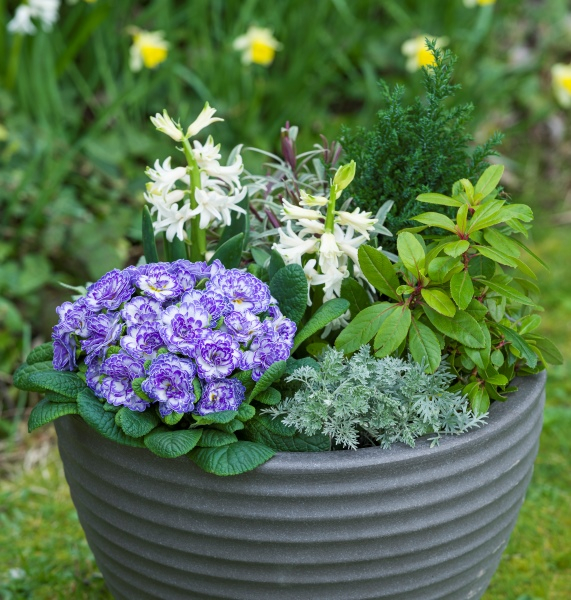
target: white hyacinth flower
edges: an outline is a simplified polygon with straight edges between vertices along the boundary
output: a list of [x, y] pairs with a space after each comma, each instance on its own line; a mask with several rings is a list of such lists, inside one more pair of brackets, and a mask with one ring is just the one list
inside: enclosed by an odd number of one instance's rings
[[9, 32], [26, 35], [32, 35], [36, 33], [37, 29], [35, 25], [32, 21], [34, 18], [39, 20], [44, 28], [49, 31], [57, 21], [60, 4], [60, 0], [29, 0], [27, 4], [22, 4], [18, 6], [12, 20], [8, 23], [7, 28]]
[[335, 225], [334, 234], [336, 243], [339, 249], [352, 260], [357, 270], [358, 270], [358, 248], [367, 241], [368, 236], [362, 235], [354, 238], [354, 229], [349, 225], [345, 231], [338, 225]]
[[315, 253], [317, 251], [319, 240], [312, 236], [306, 239], [294, 232], [292, 228], [291, 221], [287, 221], [285, 232], [282, 227], [279, 229], [280, 243], [274, 243], [272, 248], [279, 252], [286, 264], [297, 264], [301, 265], [301, 257], [305, 254]]
[[337, 270], [339, 266], [339, 257], [342, 256], [343, 252], [339, 247], [336, 241], [334, 234], [329, 232], [324, 232], [320, 239], [319, 252], [319, 263], [322, 273], [324, 273], [328, 271]]
[[[180, 190], [173, 190], [165, 194], [156, 194], [148, 190], [144, 195], [145, 200], [152, 206], [151, 210], [151, 214], [158, 213], [159, 215], [170, 211], [172, 206], [184, 199], [186, 191]], [[146, 186], [152, 187], [151, 182]]]
[[308, 285], [307, 294], [307, 305], [312, 306], [310, 291], [311, 286], [317, 284], [314, 282], [314, 278], [319, 275], [317, 270], [315, 268], [317, 262], [316, 259], [309, 259], [303, 267], [304, 274], [305, 274]]
[[181, 128], [168, 114], [167, 110], [165, 108], [162, 115], [158, 113], [153, 117], [149, 118], [158, 131], [164, 133], [176, 141], [180, 142], [185, 139]]
[[345, 328], [349, 324], [349, 320], [351, 316], [349, 309], [340, 317], [328, 323], [324, 329], [321, 338], [323, 339], [327, 338], [330, 333], [337, 330]]
[[325, 224], [319, 221], [306, 219], [299, 219], [298, 223], [302, 228], [299, 234], [306, 234], [308, 233], [313, 235], [316, 234], [320, 235], [324, 233], [325, 229]]
[[245, 215], [245, 210], [237, 205], [245, 196], [247, 192], [246, 187], [237, 194], [233, 195], [229, 195], [222, 193], [215, 189], [195, 189], [195, 199], [197, 203], [197, 207], [191, 213], [192, 216], [200, 215], [199, 227], [204, 230], [214, 221], [218, 221], [228, 225], [231, 223], [231, 216], [230, 209]]
[[371, 212], [360, 212], [360, 208], [356, 208], [353, 212], [341, 211], [335, 211], [335, 222], [340, 225], [351, 226], [353, 229], [366, 236], [367, 241], [370, 237], [368, 232], [374, 230], [374, 226], [379, 219], [371, 218]]
[[194, 157], [201, 169], [205, 169], [217, 162], [221, 159], [220, 149], [221, 145], [220, 144], [214, 145], [214, 141], [212, 135], [209, 135], [204, 145], [197, 140], [193, 141], [193, 153]]
[[157, 220], [154, 224], [155, 234], [164, 230], [167, 240], [171, 243], [175, 236], [184, 241], [186, 235], [184, 229], [185, 224], [193, 217], [188, 203], [184, 203], [180, 208], [175, 204], [169, 208], [164, 206], [159, 211]]
[[210, 107], [208, 102], [206, 102], [203, 109], [199, 115], [195, 120], [188, 128], [186, 134], [186, 138], [192, 137], [199, 133], [200, 131], [208, 126], [214, 122], [223, 121], [223, 118], [212, 117], [217, 110], [211, 107]]
[[314, 196], [309, 194], [305, 191], [301, 189], [300, 194], [301, 198], [300, 203], [301, 206], [325, 206], [328, 202], [328, 198], [321, 196]]
[[283, 206], [281, 212], [284, 219], [294, 219], [298, 220], [302, 219], [307, 220], [314, 220], [323, 219], [323, 215], [319, 211], [315, 210], [307, 209], [297, 206], [296, 206], [284, 199], [282, 201]]
[[163, 195], [170, 191], [178, 181], [187, 178], [187, 172], [185, 167], [170, 168], [171, 157], [167, 157], [163, 162], [162, 167], [158, 158], [155, 162], [154, 169], [147, 167], [145, 174], [152, 180], [152, 184], [148, 184], [147, 188], [150, 193]]
[[323, 289], [324, 293], [323, 300], [325, 302], [336, 297], [340, 297], [341, 291], [341, 285], [343, 280], [350, 275], [346, 266], [339, 266], [341, 267], [327, 269], [326, 271], [313, 277], [313, 285], [324, 285]]

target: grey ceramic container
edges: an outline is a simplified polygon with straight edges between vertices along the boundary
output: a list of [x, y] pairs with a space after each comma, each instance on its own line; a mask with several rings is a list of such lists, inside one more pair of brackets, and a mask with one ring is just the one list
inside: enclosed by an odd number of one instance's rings
[[101, 437], [76, 416], [67, 416], [56, 421], [61, 456], [79, 518], [106, 583], [116, 599], [362, 600], [367, 599], [416, 600], [481, 598], [498, 564], [520, 509], [532, 473], [542, 422], [545, 375], [518, 380], [519, 391], [506, 402], [493, 404], [488, 425], [460, 436], [446, 438], [432, 450], [424, 439], [413, 449], [400, 445], [389, 450], [374, 448], [326, 453], [279, 453], [259, 469], [239, 476], [223, 478], [204, 473], [186, 458], [164, 460], [143, 449], [122, 446]]

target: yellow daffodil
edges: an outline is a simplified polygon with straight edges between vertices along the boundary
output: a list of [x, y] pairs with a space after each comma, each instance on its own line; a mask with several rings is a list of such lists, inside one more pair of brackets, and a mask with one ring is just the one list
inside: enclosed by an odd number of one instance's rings
[[130, 67], [133, 72], [140, 71], [143, 67], [153, 69], [166, 60], [168, 53], [169, 44], [164, 38], [163, 32], [159, 31], [152, 32], [143, 30], [136, 28], [130, 28], [129, 31], [133, 38], [133, 43], [130, 50]]
[[[433, 40], [435, 36], [425, 35], [421, 35], [414, 38], [410, 39], [403, 43], [401, 50], [404, 56], [407, 57], [406, 68], [408, 71], [413, 72], [423, 67], [434, 64], [434, 58], [426, 44], [426, 39]], [[448, 44], [448, 39], [444, 37], [436, 38], [436, 47], [440, 48]]]
[[567, 108], [571, 107], [571, 64], [566, 65], [564, 64], [554, 64], [551, 69], [553, 91], [557, 100], [563, 107]]
[[474, 7], [478, 5], [480, 6], [484, 6], [491, 5], [496, 3], [496, 0], [464, 0], [464, 4], [465, 6], [470, 8]]
[[263, 66], [269, 66], [274, 60], [276, 51], [281, 50], [281, 44], [274, 38], [271, 30], [266, 28], [261, 28], [251, 25], [246, 34], [240, 36], [233, 41], [233, 49], [242, 52], [242, 62], [245, 64], [255, 63]]

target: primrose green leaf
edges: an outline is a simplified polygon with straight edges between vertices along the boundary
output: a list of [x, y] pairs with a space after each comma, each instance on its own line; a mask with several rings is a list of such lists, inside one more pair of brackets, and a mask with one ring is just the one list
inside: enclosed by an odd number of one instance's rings
[[534, 302], [526, 296], [512, 287], [507, 285], [502, 284], [492, 280], [481, 281], [492, 290], [500, 294], [508, 299], [518, 303], [530, 306], [537, 306]]
[[458, 257], [465, 253], [470, 247], [470, 242], [466, 240], [460, 240], [455, 242], [451, 242], [445, 245], [443, 249], [446, 254], [452, 257]]
[[460, 309], [463, 310], [467, 309], [474, 296], [474, 287], [468, 270], [464, 270], [453, 275], [450, 281], [450, 289], [452, 297]]
[[427, 212], [419, 215], [410, 219], [432, 227], [442, 228], [453, 233], [457, 233], [457, 228], [455, 223], [448, 217], [439, 213], [433, 212]]
[[389, 303], [381, 303], [375, 304], [365, 309], [355, 316], [349, 324], [341, 332], [335, 341], [336, 348], [347, 354], [357, 351], [363, 344], [367, 344], [377, 333], [381, 325], [387, 317], [390, 310], [396, 305]]
[[176, 425], [181, 421], [184, 414], [176, 411], [171, 412], [171, 413], [164, 416], [160, 415], [160, 420], [167, 425], [172, 426]]
[[453, 317], [447, 317], [437, 312], [428, 306], [423, 307], [425, 313], [432, 324], [436, 329], [445, 335], [469, 347], [476, 348], [484, 348], [486, 341], [477, 321], [464, 311], [458, 310]]
[[383, 321], [380, 326], [374, 340], [375, 356], [382, 357], [389, 355], [396, 350], [407, 336], [411, 322], [411, 310], [406, 306], [397, 305], [390, 309], [388, 315]]
[[152, 218], [148, 206], [144, 206], [142, 214], [142, 235], [143, 251], [147, 264], [160, 262], [159, 261], [158, 253], [156, 244]]
[[[60, 371], [44, 369], [31, 372], [32, 369], [46, 364], [44, 363], [37, 363], [26, 366], [30, 371], [26, 372], [24, 382], [26, 387], [20, 389], [25, 389], [31, 391], [52, 391], [72, 399], [75, 399], [80, 392], [86, 388], [86, 384], [76, 373], [67, 371]], [[21, 380], [14, 374], [14, 385], [18, 386]]]
[[175, 458], [186, 454], [194, 448], [200, 439], [202, 433], [202, 429], [179, 430], [172, 431], [164, 427], [160, 427], [144, 436], [144, 444], [153, 453], [163, 458]]
[[245, 434], [248, 439], [254, 442], [260, 442], [276, 450], [281, 451], [313, 452], [320, 451], [329, 450], [331, 443], [329, 437], [320, 433], [313, 435], [308, 435], [296, 432], [295, 428], [284, 425], [281, 421], [280, 417], [273, 419], [270, 415], [263, 414], [257, 416], [246, 424]]
[[420, 270], [424, 268], [425, 262], [425, 252], [422, 246], [412, 233], [405, 232], [398, 235], [397, 244], [398, 255], [403, 264], [407, 269], [418, 277], [420, 277]]
[[263, 444], [247, 441], [239, 441], [234, 443], [215, 448], [195, 448], [190, 454], [190, 458], [201, 468], [207, 472], [222, 476], [227, 476], [240, 474], [254, 469], [269, 460], [276, 452]]
[[419, 363], [425, 362], [427, 366], [427, 372], [432, 373], [436, 371], [441, 361], [441, 349], [437, 337], [431, 329], [422, 323], [413, 318], [411, 324], [409, 331], [409, 349], [414, 360]]
[[417, 196], [417, 200], [424, 203], [429, 204], [433, 204], [447, 206], [458, 207], [462, 205], [462, 202], [448, 196], [442, 194], [434, 193], [425, 193]]
[[135, 438], [140, 438], [144, 436], [154, 429], [158, 425], [160, 421], [154, 409], [146, 410], [144, 412], [134, 411], [126, 407], [121, 407], [119, 411], [115, 414], [115, 422], [122, 429], [125, 434]]
[[31, 350], [31, 351], [26, 359], [26, 364], [31, 365], [42, 362], [49, 362], [53, 361], [53, 342], [48, 342], [38, 346]]
[[63, 396], [55, 392], [46, 392], [45, 394], [45, 398], [54, 403], [63, 403], [76, 402], [76, 398], [75, 400], [68, 398], [70, 397]]
[[78, 406], [76, 402], [63, 402], [51, 402], [49, 398], [46, 397], [39, 402], [31, 411], [28, 421], [28, 433], [62, 416], [70, 414], [79, 414]]
[[278, 404], [281, 400], [281, 393], [273, 387], [270, 387], [265, 390], [256, 396], [256, 401], [257, 401], [263, 404], [272, 406]]
[[256, 396], [271, 386], [274, 382], [279, 380], [284, 374], [287, 366], [285, 361], [279, 361], [274, 363], [265, 371], [257, 382], [249, 397], [249, 401], [255, 400]]
[[280, 253], [275, 250], [272, 250], [270, 256], [270, 260], [268, 268], [268, 273], [270, 281], [272, 280], [275, 275], [278, 271], [286, 266], [283, 258]]
[[375, 287], [378, 291], [395, 300], [399, 300], [396, 290], [400, 284], [392, 263], [382, 252], [367, 245], [361, 245], [358, 250], [358, 255], [359, 265], [368, 282]]
[[236, 417], [239, 421], [245, 422], [251, 419], [256, 413], [255, 408], [249, 404], [244, 402], [238, 407], [238, 413]]
[[225, 432], [229, 433], [233, 433], [239, 430], [244, 430], [244, 423], [236, 418], [227, 423], [216, 423], [212, 424], [212, 427]]
[[115, 421], [115, 414], [105, 410], [103, 405], [90, 389], [86, 387], [77, 397], [77, 406], [79, 411], [79, 415], [83, 418], [85, 422], [103, 436], [114, 441], [125, 445], [139, 447], [144, 447], [142, 440], [126, 435], [117, 425]]
[[307, 305], [308, 284], [302, 266], [295, 264], [290, 264], [277, 271], [270, 281], [270, 290], [272, 295], [277, 301], [281, 312], [288, 318], [298, 324], [301, 320], [305, 312]]
[[212, 264], [214, 260], [220, 260], [227, 269], [238, 268], [240, 264], [242, 254], [244, 238], [244, 233], [239, 233], [222, 244], [218, 246], [216, 251], [208, 263]]
[[456, 307], [447, 295], [443, 291], [435, 289], [431, 290], [432, 289], [422, 288], [421, 293], [422, 297], [429, 306], [444, 316], [453, 317], [456, 312]]
[[480, 198], [484, 198], [494, 191], [501, 179], [504, 169], [504, 165], [491, 165], [484, 171], [475, 186], [475, 193], [479, 195]]
[[146, 377], [137, 377], [132, 382], [132, 387], [135, 394], [146, 402], [151, 403], [152, 401], [146, 393], [142, 389], [142, 384], [146, 379]]
[[214, 429], [203, 429], [200, 439], [197, 443], [197, 447], [218, 447], [237, 442], [238, 440], [235, 434], [221, 431]]
[[358, 283], [353, 277], [348, 277], [343, 280], [341, 286], [341, 297], [349, 301], [349, 308], [351, 315], [355, 315], [372, 304], [365, 290], [362, 285]]
[[536, 366], [538, 358], [536, 354], [523, 338], [518, 333], [507, 327], [498, 324], [497, 326], [507, 342], [511, 343], [513, 347], [517, 350], [526, 361], [528, 365], [532, 368]]
[[45, 388], [40, 385], [32, 384], [29, 380], [29, 376], [34, 373], [41, 371], [51, 372], [54, 371], [52, 360], [46, 360], [48, 361], [35, 362], [31, 364], [24, 363], [14, 372], [13, 379], [13, 385], [19, 389], [27, 391], [44, 392]]
[[238, 413], [234, 410], [227, 410], [223, 411], [213, 412], [203, 416], [193, 415], [194, 418], [199, 425], [220, 424], [225, 424], [230, 422], [235, 419]]
[[[350, 305], [349, 300], [342, 298], [334, 298], [321, 305], [301, 330], [296, 335], [294, 341], [293, 352], [307, 339], [325, 327], [328, 323], [341, 316], [346, 312]], [[360, 289], [366, 294], [363, 289], [359, 286]], [[357, 282], [354, 283], [358, 286]]]
[[[237, 379], [244, 385], [247, 396], [251, 392], [255, 385], [255, 383], [252, 378], [252, 370], [246, 371], [239, 371], [230, 377]], [[199, 383], [198, 378], [192, 381], [194, 385], [196, 381], [198, 385]], [[197, 396], [197, 402], [199, 399]], [[196, 395], [196, 389], [195, 392]]]

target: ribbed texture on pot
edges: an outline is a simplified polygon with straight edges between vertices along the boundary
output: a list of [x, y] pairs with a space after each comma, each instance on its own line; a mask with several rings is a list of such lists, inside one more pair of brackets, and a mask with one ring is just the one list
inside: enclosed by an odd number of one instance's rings
[[269, 462], [251, 473], [224, 478], [206, 474], [185, 458], [170, 460], [158, 458], [145, 450], [121, 446], [102, 438], [75, 415], [56, 420], [61, 456], [79, 518], [108, 587], [116, 599], [357, 600], [374, 599], [415, 600], [480, 598], [494, 573], [514, 525], [532, 473], [542, 422], [545, 374], [518, 380], [519, 390], [505, 403], [493, 403], [488, 425], [461, 436], [445, 438], [432, 450], [424, 439], [413, 449], [400, 445], [386, 451], [378, 448], [326, 453], [279, 453]]

